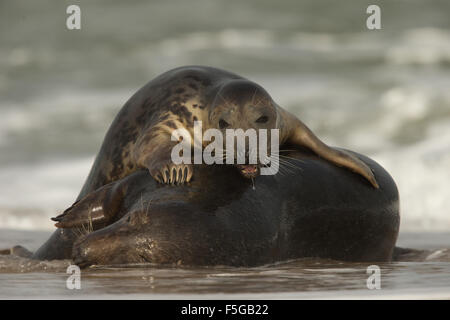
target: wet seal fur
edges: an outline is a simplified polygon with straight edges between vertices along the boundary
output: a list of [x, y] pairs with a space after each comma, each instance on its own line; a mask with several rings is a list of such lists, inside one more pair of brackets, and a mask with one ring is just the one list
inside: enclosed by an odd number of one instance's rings
[[[205, 130], [209, 128], [241, 128], [245, 130], [249, 128], [280, 128], [280, 146], [289, 145], [295, 149], [306, 148], [333, 164], [347, 168], [365, 178], [375, 188], [379, 187], [371, 168], [354, 154], [341, 149], [332, 148], [324, 144], [299, 120], [277, 105], [265, 90], [257, 84], [230, 72], [210, 67], [192, 66], [174, 69], [155, 78], [138, 91], [127, 101], [114, 120], [109, 129], [87, 179], [76, 201], [78, 201], [94, 191], [114, 181], [118, 181], [139, 170], [146, 168], [156, 181], [165, 184], [182, 184], [191, 180], [195, 166], [183, 164], [178, 166], [172, 163], [170, 156], [171, 150], [176, 142], [170, 140], [172, 129], [185, 128], [192, 134], [193, 122], [197, 120], [203, 120]], [[47, 242], [33, 256], [39, 259], [56, 259], [67, 258], [72, 255], [72, 244], [78, 236], [69, 229], [58, 229]], [[228, 183], [228, 178], [221, 182]]]
[[[304, 257], [316, 257], [350, 261], [388, 261], [392, 259], [400, 223], [398, 193], [395, 183], [386, 171], [372, 160], [359, 154], [353, 153], [373, 168], [381, 189], [375, 190], [367, 185], [362, 177], [337, 167], [305, 149], [289, 153], [290, 171], [281, 171], [278, 175], [258, 177], [255, 190], [250, 181], [244, 178], [231, 166], [216, 166], [196, 165], [196, 178], [189, 186], [183, 185], [176, 188], [161, 185], [149, 178], [148, 170], [141, 170], [90, 193], [55, 219], [60, 228], [76, 228], [90, 224], [92, 229], [74, 243], [72, 256], [74, 262], [80, 266], [146, 263], [188, 265], [208, 265], [255, 266]], [[116, 204], [111, 208], [111, 198]]]

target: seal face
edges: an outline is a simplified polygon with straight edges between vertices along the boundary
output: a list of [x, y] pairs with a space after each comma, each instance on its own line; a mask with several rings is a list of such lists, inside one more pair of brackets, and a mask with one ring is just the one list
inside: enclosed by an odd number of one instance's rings
[[[257, 84], [235, 74], [215, 68], [199, 66], [187, 66], [168, 71], [149, 82], [129, 99], [116, 117], [108, 131], [103, 144], [78, 199], [108, 183], [122, 178], [141, 168], [147, 168], [154, 179], [160, 183], [173, 184], [182, 184], [190, 181], [193, 176], [193, 164], [175, 164], [171, 158], [171, 151], [178, 142], [170, 140], [174, 129], [185, 129], [193, 137], [194, 121], [202, 121], [204, 129], [217, 129], [224, 132], [228, 129], [279, 129], [280, 146], [288, 144], [295, 147], [306, 147], [321, 157], [339, 166], [345, 167], [361, 175], [377, 189], [378, 185], [370, 168], [354, 155], [328, 146], [321, 141], [297, 118], [276, 104], [265, 90]], [[251, 165], [247, 162], [236, 166], [244, 177], [252, 178], [258, 175], [260, 164]]]
[[[231, 129], [236, 130], [241, 130], [243, 136], [247, 130], [252, 129], [256, 132], [264, 129], [267, 133], [265, 149], [270, 155], [271, 147], [271, 129], [277, 129], [277, 118], [276, 105], [270, 96], [262, 87], [257, 84], [247, 80], [232, 80], [224, 83], [217, 92], [209, 112], [208, 122], [209, 128], [219, 129], [224, 138], [223, 143], [223, 150], [225, 150], [228, 143], [228, 138], [227, 131]], [[249, 138], [248, 136], [246, 142], [242, 149], [235, 150], [233, 162], [243, 176], [247, 178], [254, 178], [259, 175], [261, 165], [260, 158], [256, 156], [258, 163], [251, 164], [250, 158], [250, 154], [259, 155], [258, 144], [252, 146], [248, 143]], [[237, 156], [241, 150], [245, 154], [244, 163], [238, 165]], [[234, 140], [230, 142], [235, 147]]]

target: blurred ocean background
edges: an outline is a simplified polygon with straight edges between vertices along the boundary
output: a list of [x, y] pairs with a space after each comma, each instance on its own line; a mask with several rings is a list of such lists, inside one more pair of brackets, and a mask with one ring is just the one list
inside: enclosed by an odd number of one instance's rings
[[[1, 0], [0, 5], [0, 228], [38, 230], [50, 230], [54, 228], [50, 219], [73, 203], [87, 175], [109, 125], [120, 108], [135, 91], [158, 74], [180, 65], [201, 64], [227, 69], [260, 83], [280, 105], [296, 114], [327, 143], [367, 154], [384, 166], [397, 182], [401, 199], [401, 231], [440, 232], [450, 231], [450, 1], [343, 1], [203, 0], [101, 1]], [[66, 30], [66, 8], [70, 3], [81, 6], [82, 30]], [[382, 30], [367, 30], [366, 25], [366, 8], [370, 3], [381, 6]]]

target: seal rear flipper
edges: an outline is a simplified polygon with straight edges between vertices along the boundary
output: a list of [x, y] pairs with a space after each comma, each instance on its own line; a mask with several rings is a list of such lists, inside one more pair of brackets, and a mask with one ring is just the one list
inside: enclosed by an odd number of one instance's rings
[[57, 222], [55, 226], [59, 228], [68, 228], [81, 227], [86, 225], [95, 230], [109, 224], [114, 218], [119, 209], [123, 199], [124, 193], [123, 187], [118, 182], [114, 182], [100, 188], [95, 191], [90, 193], [67, 209], [62, 214], [50, 219]]
[[320, 140], [309, 128], [293, 115], [279, 107], [277, 109], [281, 119], [279, 126], [281, 129], [281, 143], [288, 142], [294, 145], [303, 146], [311, 150], [321, 157], [335, 164], [346, 168], [362, 176], [370, 182], [374, 188], [378, 189], [379, 187], [371, 168], [360, 159], [348, 152], [330, 147]]

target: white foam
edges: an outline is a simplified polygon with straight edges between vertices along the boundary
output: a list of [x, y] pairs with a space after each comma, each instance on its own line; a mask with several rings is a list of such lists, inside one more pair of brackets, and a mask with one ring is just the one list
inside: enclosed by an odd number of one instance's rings
[[62, 120], [83, 118], [83, 122], [89, 125], [94, 126], [105, 122], [105, 113], [111, 110], [118, 110], [121, 106], [133, 92], [133, 90], [124, 90], [88, 91], [78, 92], [71, 89], [65, 90], [61, 89], [57, 92], [53, 92], [50, 94], [19, 102], [7, 101], [2, 101], [2, 116], [0, 119], [0, 138], [5, 139], [7, 135], [16, 134], [40, 129], [44, 129], [58, 124], [57, 121]]
[[[432, 135], [425, 140], [410, 146], [378, 153], [373, 157], [390, 172], [397, 184], [400, 193], [401, 213], [401, 230], [408, 231], [420, 230], [435, 231], [446, 231], [450, 229], [450, 134], [450, 130]], [[450, 120], [447, 124], [450, 129]]]
[[34, 166], [14, 166], [2, 167], [0, 171], [0, 180], [2, 183], [0, 186], [0, 228], [29, 229], [49, 229], [53, 228], [53, 224], [49, 218], [61, 212], [73, 203], [88, 173], [94, 158], [87, 158], [78, 160], [50, 163], [39, 163]]
[[243, 29], [239, 30], [235, 29], [224, 29], [216, 32], [207, 32], [207, 31], [187, 33], [177, 37], [165, 39], [156, 45], [162, 54], [172, 56], [189, 51], [193, 51], [209, 49], [231, 49], [254, 48], [268, 48], [274, 45], [274, 36], [272, 32], [268, 30], [258, 29]]
[[444, 63], [450, 61], [450, 32], [441, 29], [431, 28], [417, 28], [406, 31], [393, 45], [389, 47], [385, 54], [385, 58], [388, 63], [395, 64], [415, 64], [426, 65]]

